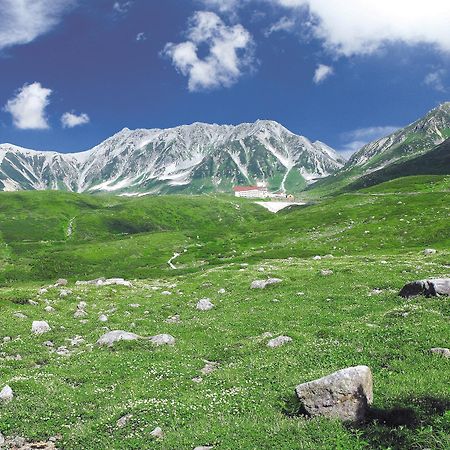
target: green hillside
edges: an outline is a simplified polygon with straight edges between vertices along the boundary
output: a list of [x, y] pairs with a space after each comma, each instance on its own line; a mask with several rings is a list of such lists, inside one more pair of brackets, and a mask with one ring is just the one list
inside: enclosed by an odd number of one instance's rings
[[[31, 442], [44, 442], [55, 435], [57, 449], [191, 449], [206, 444], [218, 449], [346, 449], [449, 449], [448, 359], [430, 353], [429, 348], [448, 346], [449, 299], [417, 297], [406, 301], [397, 294], [406, 281], [431, 277], [449, 276], [450, 236], [450, 178], [438, 176], [410, 176], [273, 214], [252, 202], [224, 196], [174, 196], [127, 198], [48, 192], [0, 193], [0, 307], [2, 322], [0, 338], [0, 388], [8, 383], [16, 395], [9, 404], [0, 404], [0, 431], [6, 436], [22, 436]], [[359, 363], [370, 366], [374, 376], [374, 403], [367, 423], [352, 426], [338, 421], [303, 417], [294, 396], [295, 385]], [[168, 332], [177, 341], [174, 346], [153, 347], [148, 340], [121, 342], [110, 349], [97, 346], [96, 341], [107, 330], [126, 330], [146, 337]], [[131, 281], [133, 287], [78, 285], [74, 282], [98, 277], [121, 277]], [[250, 289], [251, 281], [269, 277], [281, 278], [282, 282], [263, 290]], [[53, 330], [38, 337], [30, 333], [32, 320], [47, 320]], [[293, 341], [277, 349], [266, 346], [270, 336], [288, 335]], [[195, 306], [201, 298], [209, 298], [215, 306], [211, 311], [198, 311]], [[201, 374], [206, 360], [218, 363], [211, 374]], [[86, 302], [86, 317], [73, 317], [81, 301]], [[70, 280], [67, 287], [50, 287], [60, 276]], [[157, 440], [150, 433], [156, 427], [161, 427], [165, 437]], [[172, 270], [167, 263], [175, 252], [180, 253]], [[436, 248], [436, 254], [424, 256], [423, 248]], [[123, 428], [116, 422], [123, 417], [128, 418]], [[100, 314], [107, 315], [107, 321], [99, 322]], [[174, 315], [180, 320], [167, 322]]]

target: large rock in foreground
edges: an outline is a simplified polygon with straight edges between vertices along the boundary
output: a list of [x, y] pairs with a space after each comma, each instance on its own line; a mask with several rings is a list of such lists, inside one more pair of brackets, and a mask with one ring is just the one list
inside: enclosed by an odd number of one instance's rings
[[450, 295], [450, 278], [441, 278], [435, 279], [420, 280], [408, 283], [402, 288], [399, 294], [402, 298], [403, 297], [407, 298], [415, 296], [422, 295], [429, 297], [441, 295]]
[[298, 385], [296, 389], [297, 396], [307, 413], [311, 416], [323, 416], [329, 418], [339, 419], [343, 421], [358, 422], [365, 420], [369, 405], [373, 402], [373, 387], [372, 374], [370, 368], [366, 366], [357, 366], [340, 370], [332, 374], [316, 380]]
[[98, 339], [97, 344], [103, 346], [108, 346], [110, 347], [114, 345], [114, 343], [121, 341], [130, 341], [140, 339], [140, 336], [133, 333], [128, 332], [121, 330], [115, 330], [107, 333], [103, 335]]

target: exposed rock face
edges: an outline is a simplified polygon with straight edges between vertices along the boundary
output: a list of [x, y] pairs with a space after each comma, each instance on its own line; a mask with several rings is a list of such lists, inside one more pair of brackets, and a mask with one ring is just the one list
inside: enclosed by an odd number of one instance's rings
[[50, 331], [51, 331], [51, 327], [49, 325], [46, 321], [33, 321], [31, 330], [33, 334], [40, 335], [46, 333]]
[[273, 284], [277, 284], [282, 282], [282, 280], [277, 278], [270, 278], [266, 280], [256, 280], [251, 283], [251, 289], [264, 289], [268, 286]]
[[438, 279], [434, 279], [420, 280], [408, 283], [402, 288], [399, 294], [402, 298], [403, 297], [407, 298], [415, 296], [422, 295], [429, 297], [443, 295], [450, 295], [450, 278], [442, 278]]
[[292, 341], [292, 338], [288, 336], [280, 336], [278, 337], [277, 337], [268, 341], [267, 346], [271, 348], [275, 348], [283, 345], [287, 343]]
[[98, 345], [107, 346], [111, 346], [115, 343], [123, 340], [128, 341], [140, 339], [140, 337], [136, 334], [128, 332], [121, 330], [115, 330], [107, 333], [101, 336], [97, 342]]
[[152, 343], [157, 346], [166, 345], [175, 345], [175, 338], [172, 336], [168, 334], [162, 334], [154, 336], [153, 336], [149, 338]]
[[373, 387], [372, 374], [370, 368], [366, 366], [357, 366], [344, 369], [319, 379], [298, 385], [296, 389], [297, 396], [307, 413], [311, 416], [323, 416], [329, 418], [336, 418], [344, 421], [357, 422], [364, 420], [368, 411], [368, 406], [373, 402]]

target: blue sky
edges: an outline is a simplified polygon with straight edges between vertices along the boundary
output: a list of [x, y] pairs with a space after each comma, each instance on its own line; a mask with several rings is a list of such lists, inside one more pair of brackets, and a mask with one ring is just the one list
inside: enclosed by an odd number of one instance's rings
[[313, 140], [319, 139], [339, 150], [350, 152], [366, 142], [411, 122], [441, 102], [450, 100], [450, 2], [443, 0], [416, 1], [355, 0], [14, 0], [0, 0], [0, 141], [42, 150], [81, 151], [91, 147], [123, 128], [164, 128], [198, 121], [232, 124], [270, 118]]

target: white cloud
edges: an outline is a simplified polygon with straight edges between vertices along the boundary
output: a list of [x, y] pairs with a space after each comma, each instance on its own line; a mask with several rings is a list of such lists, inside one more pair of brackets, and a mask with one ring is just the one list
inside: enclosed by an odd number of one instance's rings
[[116, 13], [121, 14], [126, 14], [130, 9], [133, 3], [132, 1], [116, 1], [113, 5], [113, 9]]
[[0, 50], [11, 46], [30, 43], [39, 36], [48, 32], [59, 23], [63, 15], [70, 7], [75, 5], [78, 0], [0, 0]]
[[443, 52], [450, 52], [450, 0], [429, 0], [425, 3], [421, 0], [272, 0], [267, 0], [273, 3], [289, 8], [308, 7], [310, 12], [316, 20], [309, 21], [309, 26], [316, 37], [323, 40], [327, 48], [338, 55], [350, 56], [360, 54], [369, 54], [381, 48], [387, 43], [401, 42], [412, 45], [423, 43], [432, 45]]
[[295, 28], [296, 24], [296, 20], [293, 18], [284, 16], [276, 22], [269, 27], [264, 33], [266, 37], [269, 37], [272, 33], [282, 31], [291, 31]]
[[375, 127], [360, 128], [342, 134], [341, 138], [344, 142], [344, 144], [338, 152], [348, 158], [354, 153], [360, 149], [365, 145], [382, 137], [387, 136], [398, 130], [401, 127], [393, 126], [373, 126]]
[[45, 114], [45, 110], [49, 103], [49, 98], [53, 90], [44, 88], [40, 83], [36, 82], [31, 84], [26, 84], [17, 92], [16, 96], [8, 101], [4, 109], [12, 115], [14, 125], [20, 129], [48, 129], [49, 125]]
[[[241, 25], [228, 26], [213, 12], [200, 11], [195, 13], [190, 21], [187, 33], [188, 40], [178, 44], [168, 43], [163, 50], [163, 54], [171, 58], [173, 64], [180, 73], [188, 77], [188, 87], [190, 91], [208, 90], [223, 87], [228, 87], [234, 84], [250, 66], [253, 61], [253, 41], [249, 32]], [[199, 47], [208, 48], [208, 54], [204, 57], [199, 56]]]
[[147, 36], [146, 33], [142, 32], [141, 32], [136, 35], [136, 41], [143, 41], [147, 40]]
[[78, 115], [72, 112], [67, 112], [62, 115], [61, 120], [61, 121], [63, 128], [71, 128], [82, 125], [89, 124], [90, 120], [89, 116], [85, 113], [80, 114]]
[[439, 69], [434, 71], [427, 74], [424, 79], [424, 84], [435, 90], [439, 92], [447, 92], [444, 81], [444, 77], [446, 76], [447, 71], [443, 69]]
[[205, 7], [210, 9], [214, 9], [222, 13], [235, 13], [239, 7], [241, 7], [244, 2], [246, 3], [246, 0], [199, 0]]
[[333, 67], [322, 64], [319, 64], [316, 69], [314, 75], [313, 80], [315, 84], [319, 84], [323, 82], [328, 78], [334, 74], [334, 70]]

